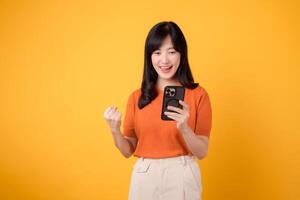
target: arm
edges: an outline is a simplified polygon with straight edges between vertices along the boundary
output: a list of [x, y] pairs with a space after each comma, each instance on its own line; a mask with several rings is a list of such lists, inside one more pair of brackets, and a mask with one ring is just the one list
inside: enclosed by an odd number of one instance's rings
[[[197, 114], [198, 116], [196, 122], [195, 132], [189, 127], [188, 123], [189, 115], [190, 117], [189, 110], [189, 105], [183, 101], [178, 102], [183, 106], [183, 110], [176, 107], [171, 106], [167, 109], [173, 110], [178, 113], [170, 112], [166, 112], [169, 117], [177, 121], [177, 127], [182, 134], [183, 138], [185, 141], [189, 149], [197, 158], [201, 160], [207, 155], [208, 149], [208, 141], [209, 133], [211, 129], [211, 121], [212, 117], [211, 112], [211, 107], [208, 95], [206, 92], [201, 99], [199, 104], [197, 108]], [[206, 133], [206, 135], [200, 135], [195, 133]]]
[[120, 130], [116, 130], [118, 131], [112, 131], [112, 133], [114, 141], [115, 146], [117, 147], [124, 157], [129, 158], [134, 152], [136, 147], [137, 141], [137, 139], [133, 137], [129, 137], [125, 136], [122, 135]]
[[183, 137], [186, 143], [188, 148], [192, 153], [194, 155], [199, 159], [201, 160], [202, 159], [207, 155], [208, 149], [208, 141], [209, 141], [207, 136], [196, 135], [190, 127], [187, 127], [187, 128], [181, 131]]
[[120, 130], [121, 120], [121, 113], [116, 110], [118, 109], [114, 106], [111, 106], [107, 108], [104, 113], [104, 117], [108, 124], [110, 128], [114, 141], [115, 146], [118, 148], [124, 157], [129, 158], [134, 152], [136, 147], [137, 139], [133, 137], [129, 137], [125, 136], [122, 135]]

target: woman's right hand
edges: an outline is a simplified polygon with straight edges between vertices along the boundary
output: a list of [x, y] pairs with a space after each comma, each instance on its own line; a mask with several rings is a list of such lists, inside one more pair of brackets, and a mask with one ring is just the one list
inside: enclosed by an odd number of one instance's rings
[[107, 107], [104, 113], [104, 117], [110, 128], [113, 133], [120, 131], [121, 121], [121, 113], [117, 111], [117, 107], [115, 106], [111, 106]]

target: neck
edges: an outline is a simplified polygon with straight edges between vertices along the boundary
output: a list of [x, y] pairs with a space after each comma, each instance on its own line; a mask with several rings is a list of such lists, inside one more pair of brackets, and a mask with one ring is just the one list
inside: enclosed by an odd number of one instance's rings
[[162, 91], [164, 90], [165, 86], [171, 85], [174, 86], [182, 86], [179, 82], [178, 80], [172, 79], [162, 79], [158, 78], [156, 86], [157, 88], [158, 89]]

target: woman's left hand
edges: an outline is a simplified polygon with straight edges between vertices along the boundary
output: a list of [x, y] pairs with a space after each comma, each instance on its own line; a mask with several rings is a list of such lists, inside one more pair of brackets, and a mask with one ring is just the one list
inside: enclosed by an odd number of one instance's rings
[[169, 117], [169, 118], [174, 119], [177, 123], [176, 125], [179, 130], [181, 131], [185, 131], [188, 127], [188, 120], [190, 115], [189, 112], [189, 105], [183, 101], [181, 100], [179, 100], [179, 102], [183, 107], [183, 109], [181, 109], [177, 107], [172, 106], [168, 106], [167, 109], [169, 110], [176, 111], [174, 112], [170, 112], [166, 111], [163, 113]]

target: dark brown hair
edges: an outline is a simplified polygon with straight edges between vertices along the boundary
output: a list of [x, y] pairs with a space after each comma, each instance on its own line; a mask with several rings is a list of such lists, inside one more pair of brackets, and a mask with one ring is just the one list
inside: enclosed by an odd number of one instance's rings
[[144, 61], [144, 65], [143, 78], [141, 86], [141, 96], [139, 97], [138, 106], [141, 109], [151, 102], [152, 100], [156, 98], [158, 94], [156, 90], [156, 84], [158, 75], [154, 68], [152, 64], [151, 56], [154, 51], [160, 48], [165, 38], [170, 35], [175, 50], [180, 53], [180, 63], [175, 75], [173, 76], [177, 76], [180, 84], [187, 88], [193, 89], [197, 87], [200, 83], [194, 83], [193, 76], [188, 63], [187, 46], [185, 38], [182, 32], [176, 23], [169, 21], [164, 21], [159, 23], [152, 27], [148, 34], [145, 42]]

